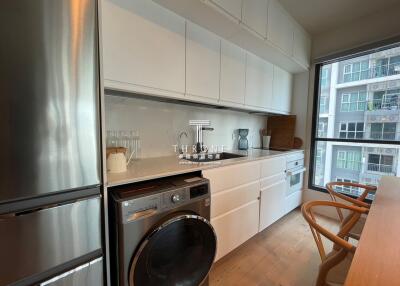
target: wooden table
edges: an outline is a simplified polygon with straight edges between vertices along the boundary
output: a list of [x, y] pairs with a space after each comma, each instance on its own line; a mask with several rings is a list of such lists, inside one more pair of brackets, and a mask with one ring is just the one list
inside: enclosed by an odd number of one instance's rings
[[400, 285], [400, 178], [396, 177], [383, 177], [379, 184], [375, 199], [372, 205], [352, 263], [349, 272], [345, 285], [348, 286], [369, 286], [376, 285], [383, 286]]

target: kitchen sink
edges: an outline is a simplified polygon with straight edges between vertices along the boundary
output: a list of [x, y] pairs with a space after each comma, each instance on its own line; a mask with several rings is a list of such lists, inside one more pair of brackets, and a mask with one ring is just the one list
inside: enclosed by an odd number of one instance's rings
[[218, 161], [223, 160], [236, 158], [245, 157], [245, 155], [234, 154], [234, 153], [223, 152], [221, 153], [212, 153], [198, 154], [194, 154], [190, 155], [190, 158], [185, 158], [186, 160], [194, 162], [205, 162]]

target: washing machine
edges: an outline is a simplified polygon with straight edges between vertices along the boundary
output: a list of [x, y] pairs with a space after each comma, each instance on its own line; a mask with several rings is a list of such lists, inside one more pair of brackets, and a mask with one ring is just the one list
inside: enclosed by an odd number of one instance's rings
[[216, 235], [210, 223], [210, 194], [209, 181], [201, 177], [200, 173], [189, 174], [169, 177], [110, 189], [111, 197], [110, 230], [112, 285], [127, 286], [189, 286], [208, 285], [208, 275], [216, 254]]

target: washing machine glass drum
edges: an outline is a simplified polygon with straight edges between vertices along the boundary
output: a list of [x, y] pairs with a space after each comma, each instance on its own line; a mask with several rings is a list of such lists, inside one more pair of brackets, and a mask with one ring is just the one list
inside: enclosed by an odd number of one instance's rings
[[216, 251], [216, 236], [214, 231], [208, 220], [200, 216], [189, 214], [178, 214], [173, 217], [168, 219], [159, 226], [155, 228], [141, 244], [136, 252], [131, 264], [129, 274], [129, 286], [152, 286], [173, 285], [198, 286], [207, 277], [214, 259]]

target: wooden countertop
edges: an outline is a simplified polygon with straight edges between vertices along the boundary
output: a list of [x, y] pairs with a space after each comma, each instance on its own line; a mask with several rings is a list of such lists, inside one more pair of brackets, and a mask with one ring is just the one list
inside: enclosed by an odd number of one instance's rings
[[375, 199], [372, 205], [352, 263], [349, 272], [345, 285], [348, 286], [367, 286], [400, 285], [400, 178], [396, 177], [383, 177], [379, 184]]

